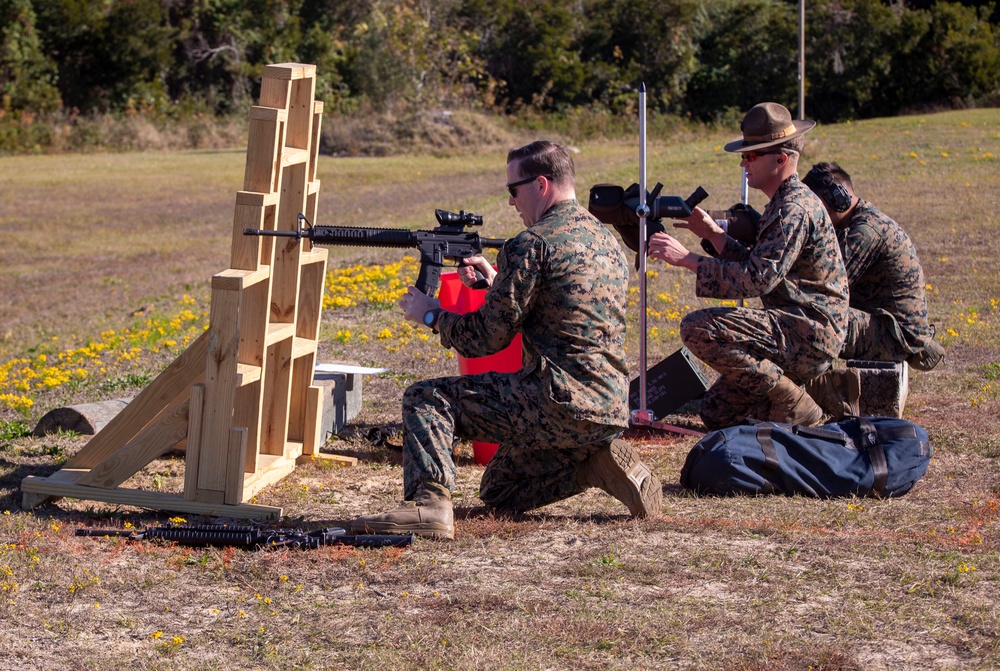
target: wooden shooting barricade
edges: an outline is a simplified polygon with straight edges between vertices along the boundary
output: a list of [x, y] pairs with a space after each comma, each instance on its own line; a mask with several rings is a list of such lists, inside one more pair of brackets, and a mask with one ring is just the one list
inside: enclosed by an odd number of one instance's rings
[[[286, 62], [265, 68], [259, 105], [251, 109], [243, 191], [236, 193], [230, 267], [211, 278], [210, 327], [57, 472], [46, 478], [28, 476], [22, 480], [23, 508], [31, 509], [56, 496], [174, 511], [242, 518], [279, 517], [282, 508], [247, 503], [257, 492], [290, 474], [302, 456], [318, 455], [322, 409], [321, 388], [313, 384], [327, 256], [327, 250], [295, 238], [243, 236], [243, 228], [296, 231], [299, 212], [315, 222], [320, 182], [315, 178], [323, 103], [315, 100], [316, 66]], [[170, 449], [186, 448], [183, 495], [124, 488], [120, 485]]]

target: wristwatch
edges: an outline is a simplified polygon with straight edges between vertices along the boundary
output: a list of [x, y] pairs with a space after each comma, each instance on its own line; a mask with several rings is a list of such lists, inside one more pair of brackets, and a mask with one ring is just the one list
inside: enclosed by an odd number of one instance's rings
[[436, 328], [441, 309], [439, 308], [427, 310], [423, 317], [423, 323], [436, 332]]

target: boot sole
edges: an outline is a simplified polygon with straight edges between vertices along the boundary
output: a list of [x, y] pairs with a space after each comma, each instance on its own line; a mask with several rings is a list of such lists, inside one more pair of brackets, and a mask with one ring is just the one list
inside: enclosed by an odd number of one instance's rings
[[608, 483], [614, 491], [614, 496], [625, 503], [633, 517], [643, 518], [660, 513], [662, 501], [662, 489], [658, 477], [639, 459], [633, 447], [623, 440], [614, 440], [610, 447], [612, 459], [611, 469], [617, 476], [615, 483]]
[[350, 525], [353, 533], [382, 534], [407, 534], [412, 533], [418, 536], [434, 540], [454, 540], [454, 529], [438, 524], [409, 524], [405, 525], [388, 522], [379, 522], [375, 523], [365, 522], [355, 522]]

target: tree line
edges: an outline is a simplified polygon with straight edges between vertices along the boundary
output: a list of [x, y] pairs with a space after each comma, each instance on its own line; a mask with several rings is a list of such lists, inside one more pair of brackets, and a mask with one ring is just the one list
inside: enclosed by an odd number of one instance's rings
[[[256, 100], [262, 69], [270, 63], [294, 61], [317, 64], [319, 97], [333, 115], [458, 107], [515, 115], [526, 110], [559, 114], [583, 107], [619, 114], [634, 113], [638, 83], [647, 85], [647, 103], [653, 111], [707, 121], [729, 118], [764, 99], [782, 101], [793, 111], [798, 97], [799, 1], [791, 0], [0, 0], [0, 124], [23, 126], [48, 115], [143, 114], [173, 118], [241, 113]], [[936, 106], [996, 104], [1000, 84], [1000, 34], [994, 2], [906, 2], [899, 0], [808, 0], [806, 18], [806, 107], [809, 117], [828, 122], [889, 115]]]

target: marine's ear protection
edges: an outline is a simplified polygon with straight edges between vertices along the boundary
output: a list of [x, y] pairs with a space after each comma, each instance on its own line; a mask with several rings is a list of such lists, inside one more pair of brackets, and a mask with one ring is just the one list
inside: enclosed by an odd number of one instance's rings
[[832, 175], [828, 172], [819, 170], [813, 167], [802, 181], [808, 186], [813, 189], [826, 205], [838, 213], [846, 212], [850, 207], [852, 199], [845, 186], [834, 181]]

